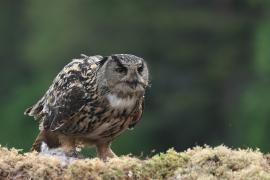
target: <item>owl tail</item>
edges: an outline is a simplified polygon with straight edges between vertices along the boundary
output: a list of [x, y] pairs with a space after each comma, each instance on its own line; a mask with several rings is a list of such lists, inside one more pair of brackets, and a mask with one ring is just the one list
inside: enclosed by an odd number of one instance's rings
[[36, 104], [31, 107], [26, 109], [24, 113], [26, 115], [30, 116], [34, 116], [35, 119], [37, 119], [41, 118], [42, 114], [42, 111], [44, 107], [43, 108], [44, 100], [44, 96], [43, 98], [36, 103]]
[[46, 143], [49, 148], [56, 148], [60, 146], [60, 145], [57, 135], [55, 133], [43, 130], [39, 132], [38, 136], [37, 136], [35, 141], [32, 146], [31, 151], [34, 151], [41, 152], [41, 146], [43, 142]]

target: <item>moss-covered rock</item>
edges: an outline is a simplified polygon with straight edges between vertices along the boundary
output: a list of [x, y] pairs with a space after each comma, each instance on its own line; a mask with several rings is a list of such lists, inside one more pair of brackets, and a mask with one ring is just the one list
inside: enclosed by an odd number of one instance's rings
[[157, 154], [150, 158], [143, 160], [134, 157], [124, 156], [112, 159], [106, 162], [101, 161], [97, 158], [91, 159], [67, 160], [56, 156], [52, 156], [35, 153], [28, 153], [22, 154], [17, 150], [0, 147], [0, 179], [270, 179], [270, 160], [269, 156], [263, 154], [257, 150], [232, 150], [224, 146], [219, 146], [214, 148], [206, 147], [196, 147], [183, 152], [177, 152], [171, 149], [164, 153]]

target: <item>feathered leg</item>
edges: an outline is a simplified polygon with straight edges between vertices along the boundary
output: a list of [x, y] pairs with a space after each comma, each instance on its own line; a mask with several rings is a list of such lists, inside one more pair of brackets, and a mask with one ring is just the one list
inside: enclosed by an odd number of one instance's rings
[[58, 135], [52, 132], [47, 131], [43, 130], [41, 131], [40, 131], [35, 141], [32, 146], [31, 151], [32, 151], [36, 150], [34, 151], [40, 152], [41, 150], [42, 141], [43, 142], [45, 142], [49, 148], [56, 148], [60, 146], [59, 139], [58, 140]]
[[111, 142], [100, 142], [96, 144], [96, 148], [97, 154], [98, 157], [103, 160], [107, 160], [107, 158], [110, 158], [117, 157], [113, 151], [111, 150], [110, 146]]
[[61, 146], [61, 148], [65, 153], [67, 156], [73, 157], [77, 157], [78, 155], [77, 151], [76, 150], [76, 140], [74, 138], [63, 135], [61, 135], [60, 134], [59, 139]]

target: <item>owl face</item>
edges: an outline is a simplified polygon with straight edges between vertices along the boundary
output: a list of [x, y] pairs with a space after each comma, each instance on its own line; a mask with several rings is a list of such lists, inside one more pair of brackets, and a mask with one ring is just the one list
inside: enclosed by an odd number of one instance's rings
[[110, 92], [121, 94], [125, 96], [126, 95], [131, 95], [141, 93], [143, 93], [148, 85], [148, 69], [144, 59], [137, 57], [133, 55], [125, 54], [118, 54], [110, 56], [105, 66], [105, 78]]

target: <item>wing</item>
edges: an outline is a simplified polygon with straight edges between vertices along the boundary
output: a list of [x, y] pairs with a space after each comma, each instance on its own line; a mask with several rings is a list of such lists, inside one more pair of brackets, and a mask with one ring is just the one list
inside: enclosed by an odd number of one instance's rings
[[94, 89], [91, 87], [85, 85], [90, 83], [95, 77], [95, 72], [103, 61], [107, 60], [101, 56], [97, 55], [98, 56], [83, 56], [83, 59], [75, 59], [64, 67], [62, 71], [57, 75], [49, 89], [43, 97], [32, 107], [28, 108], [25, 112], [26, 115], [33, 116], [37, 119], [41, 120], [40, 127], [49, 130], [54, 131], [59, 130], [65, 127], [69, 124], [72, 118], [80, 112], [80, 111], [90, 99], [90, 94], [86, 93]]
[[128, 128], [131, 129], [133, 129], [135, 125], [139, 122], [142, 116], [142, 114], [144, 110], [144, 97], [143, 97], [139, 106], [135, 112], [133, 116], [131, 124], [129, 124]]
[[80, 111], [85, 105], [88, 99], [88, 94], [85, 89], [84, 83], [87, 79], [87, 77], [83, 76], [83, 72], [81, 68], [79, 68], [80, 63], [79, 62], [67, 66], [63, 69], [55, 79], [53, 84], [46, 95], [45, 101], [43, 109], [43, 113], [44, 115], [42, 119], [42, 124], [44, 129], [54, 131], [59, 130], [64, 127], [68, 124], [70, 119], [75, 115], [80, 112]]
[[73, 116], [76, 116], [85, 105], [87, 102], [87, 94], [82, 86], [80, 86], [80, 83], [76, 82], [69, 83], [69, 85], [67, 89], [63, 89], [59, 91], [58, 90], [59, 94], [57, 97], [49, 97], [57, 100], [51, 100], [53, 103], [48, 102], [45, 107], [45, 115], [43, 118], [43, 127], [45, 130], [49, 130], [53, 131], [60, 130], [68, 125]]

